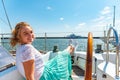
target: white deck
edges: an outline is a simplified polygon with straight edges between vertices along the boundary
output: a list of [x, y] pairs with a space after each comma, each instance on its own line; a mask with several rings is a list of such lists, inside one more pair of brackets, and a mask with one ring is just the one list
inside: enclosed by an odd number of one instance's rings
[[[93, 56], [93, 68], [95, 67], [95, 64], [94, 59], [97, 58], [97, 67], [96, 65], [97, 69], [96, 73], [97, 75], [97, 80], [115, 80], [115, 65], [113, 63], [109, 63], [106, 65], [104, 61], [105, 59], [105, 53], [101, 54], [93, 54], [94, 58]], [[73, 80], [84, 80], [84, 75], [83, 71], [85, 70], [85, 66], [86, 52], [75, 52], [74, 57], [74, 62], [73, 66], [76, 66], [80, 68], [81, 70], [82, 71], [75, 70], [78, 72], [75, 72], [74, 68], [72, 71], [72, 76]], [[0, 72], [0, 80], [25, 80], [19, 73], [17, 70], [16, 66], [12, 66], [14, 67], [11, 67], [5, 70]], [[43, 56], [45, 57], [44, 60], [45, 58], [44, 62], [45, 62], [47, 61], [49, 57], [49, 53]], [[108, 77], [105, 78], [104, 76], [103, 78], [104, 74]], [[112, 57], [113, 55], [114, 54], [109, 55]], [[93, 69], [93, 70], [93, 74], [95, 70]], [[112, 61], [114, 62], [113, 59]], [[75, 69], [77, 69], [76, 67]], [[79, 57], [81, 58], [78, 58]], [[80, 74], [77, 74], [78, 73]]]

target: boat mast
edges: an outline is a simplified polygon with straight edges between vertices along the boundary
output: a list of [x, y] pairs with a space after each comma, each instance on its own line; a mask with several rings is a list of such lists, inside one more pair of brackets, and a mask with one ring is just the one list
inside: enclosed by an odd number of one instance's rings
[[[113, 23], [112, 27], [115, 27], [115, 6], [112, 8], [114, 8], [113, 11], [114, 9], [113, 16]], [[115, 40], [114, 37], [115, 38], [113, 33], [113, 41]]]
[[115, 27], [115, 7], [114, 5], [114, 10], [113, 21], [113, 27]]
[[11, 26], [9, 18], [7, 14], [6, 7], [5, 9], [4, 1], [2, 0], [2, 2], [5, 13], [9, 26], [12, 32], [12, 26]]

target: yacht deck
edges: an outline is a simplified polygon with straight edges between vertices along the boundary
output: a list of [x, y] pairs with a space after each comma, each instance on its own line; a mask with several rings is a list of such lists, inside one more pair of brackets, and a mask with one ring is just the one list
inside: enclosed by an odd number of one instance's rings
[[[75, 80], [84, 80], [84, 77], [85, 71], [80, 68], [77, 66], [73, 65], [72, 68], [72, 79]], [[92, 77], [92, 80], [96, 80], [96, 78]]]
[[77, 66], [73, 65], [72, 68], [72, 76], [73, 80], [84, 80], [84, 70], [81, 69]]

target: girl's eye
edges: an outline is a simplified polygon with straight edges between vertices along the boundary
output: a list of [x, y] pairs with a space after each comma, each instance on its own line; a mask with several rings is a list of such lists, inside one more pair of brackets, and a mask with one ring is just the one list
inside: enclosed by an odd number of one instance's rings
[[29, 33], [24, 33], [24, 35], [27, 35]]
[[32, 31], [28, 32], [30, 33], [24, 32], [24, 35], [32, 34], [34, 32]]

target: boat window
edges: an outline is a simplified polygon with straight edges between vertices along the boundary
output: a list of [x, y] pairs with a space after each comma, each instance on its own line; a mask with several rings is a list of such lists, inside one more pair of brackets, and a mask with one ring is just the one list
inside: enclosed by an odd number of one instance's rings
[[15, 63], [15, 58], [11, 55], [10, 54], [6, 49], [1, 46], [0, 47], [0, 69], [4, 67], [9, 65], [10, 64]]

